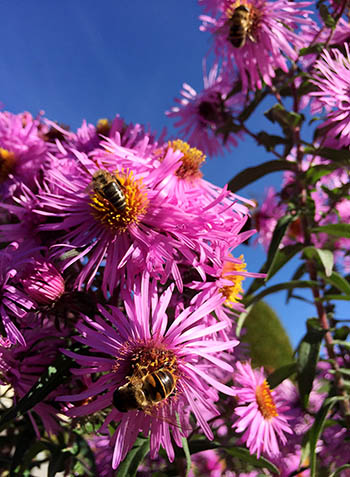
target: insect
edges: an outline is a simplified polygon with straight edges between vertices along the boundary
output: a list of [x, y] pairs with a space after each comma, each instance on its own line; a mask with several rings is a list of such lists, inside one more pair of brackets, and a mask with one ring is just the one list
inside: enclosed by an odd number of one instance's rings
[[126, 206], [126, 201], [122, 186], [118, 179], [112, 174], [105, 170], [99, 169], [94, 174], [92, 180], [92, 185], [95, 192], [99, 194], [105, 199], [120, 212], [123, 212]]
[[233, 15], [229, 21], [230, 26], [228, 39], [231, 43], [234, 48], [240, 48], [244, 46], [248, 37], [253, 41], [255, 41], [253, 37], [252, 38], [249, 32], [252, 25], [252, 22], [250, 10], [245, 5], [241, 5], [235, 8]]
[[170, 370], [163, 368], [161, 368], [156, 371], [141, 376], [135, 373], [129, 380], [130, 381], [116, 389], [113, 396], [113, 405], [121, 412], [126, 412], [130, 410], [141, 410], [146, 411], [156, 404], [166, 399], [175, 392], [176, 379]]

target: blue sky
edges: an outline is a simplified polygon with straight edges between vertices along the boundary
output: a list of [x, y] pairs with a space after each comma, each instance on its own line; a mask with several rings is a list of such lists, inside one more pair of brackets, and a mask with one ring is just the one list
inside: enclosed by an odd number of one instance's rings
[[[149, 124], [151, 129], [160, 132], [165, 125], [169, 132], [173, 132], [171, 120], [165, 117], [164, 112], [174, 104], [173, 97], [178, 96], [183, 82], [187, 82], [198, 90], [202, 89], [202, 59], [210, 47], [210, 38], [199, 31], [199, 16], [202, 12], [195, 1], [179, 0], [175, 2], [155, 0], [148, 2], [137, 0], [129, 2], [107, 0], [100, 2], [93, 0], [65, 0], [58, 2], [43, 0], [32, 2], [20, 0], [2, 5], [2, 25], [0, 32], [1, 55], [0, 100], [7, 110], [16, 113], [26, 110], [35, 115], [42, 109], [48, 118], [71, 126], [74, 131], [84, 119], [95, 124], [98, 119], [104, 117], [112, 118], [117, 112], [128, 122]], [[251, 166], [273, 158], [247, 139], [240, 143], [238, 148], [220, 158], [208, 159], [203, 170], [206, 179], [222, 186], [243, 168]], [[276, 310], [286, 327], [295, 346], [304, 333], [304, 320], [315, 313], [312, 307], [304, 303], [294, 301], [289, 305], [285, 305], [285, 294], [280, 293], [267, 300]], [[248, 197], [262, 201], [266, 187], [273, 184], [278, 187], [280, 175], [273, 174], [239, 192]], [[260, 248], [244, 247], [237, 253], [244, 253], [250, 271], [258, 271], [265, 259], [264, 254]], [[271, 132], [271, 124], [264, 120], [262, 107], [260, 113], [251, 124], [259, 132], [265, 123]], [[289, 280], [293, 269], [290, 265], [280, 280]]]

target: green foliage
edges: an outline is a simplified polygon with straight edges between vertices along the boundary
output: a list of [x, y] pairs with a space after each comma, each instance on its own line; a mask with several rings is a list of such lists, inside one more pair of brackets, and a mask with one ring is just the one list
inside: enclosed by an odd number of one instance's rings
[[336, 224], [331, 224], [315, 227], [311, 230], [314, 232], [319, 232], [333, 235], [339, 237], [350, 238], [350, 224], [340, 223]]
[[118, 468], [117, 477], [132, 477], [136, 476], [137, 469], [142, 462], [149, 451], [150, 447], [149, 439], [138, 437], [134, 445], [130, 451], [122, 462]]
[[249, 344], [253, 367], [264, 366], [265, 368], [273, 370], [281, 366], [289, 364], [293, 361], [293, 350], [289, 339], [277, 315], [267, 303], [263, 302], [258, 302], [252, 308], [245, 321], [246, 334], [242, 337], [242, 341]]
[[230, 180], [228, 184], [228, 189], [232, 192], [236, 192], [247, 185], [253, 182], [269, 173], [284, 170], [295, 170], [295, 165], [292, 161], [273, 160], [264, 163], [257, 166], [247, 168], [242, 171]]
[[297, 354], [297, 378], [301, 403], [304, 408], [306, 408], [308, 403], [309, 395], [312, 389], [313, 382], [315, 375], [321, 344], [326, 331], [321, 328], [317, 319], [310, 319], [307, 324], [308, 328], [307, 332], [298, 347]]

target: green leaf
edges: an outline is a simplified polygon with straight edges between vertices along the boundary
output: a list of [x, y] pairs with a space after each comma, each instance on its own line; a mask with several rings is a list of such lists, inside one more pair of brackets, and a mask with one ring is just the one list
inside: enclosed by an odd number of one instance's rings
[[329, 12], [329, 11], [327, 7], [324, 3], [320, 3], [322, 4], [319, 4], [319, 9], [320, 15], [326, 27], [334, 29], [336, 25], [336, 21]]
[[334, 263], [333, 253], [329, 250], [323, 249], [321, 249], [311, 246], [304, 248], [304, 255], [309, 259], [313, 259], [317, 257], [323, 266], [327, 277], [331, 276]]
[[148, 453], [150, 449], [150, 444], [149, 439], [138, 437], [134, 444], [133, 448], [129, 452], [118, 468], [117, 477], [135, 477], [139, 466], [143, 461], [145, 457]]
[[337, 328], [336, 329], [334, 332], [334, 339], [345, 340], [346, 340], [349, 334], [350, 330], [349, 326], [341, 326]]
[[283, 381], [288, 378], [297, 371], [297, 364], [298, 363], [295, 362], [288, 364], [281, 367], [277, 369], [267, 377], [267, 380], [271, 389], [275, 388], [277, 386]]
[[277, 145], [284, 144], [288, 141], [284, 138], [280, 136], [275, 135], [271, 135], [265, 132], [266, 131], [261, 131], [256, 135], [257, 139], [257, 143], [260, 145], [263, 145], [268, 152], [273, 151]]
[[289, 245], [277, 250], [273, 259], [272, 262], [266, 261], [259, 271], [259, 273], [267, 273], [267, 278], [255, 278], [251, 284], [249, 288], [245, 294], [247, 296], [251, 295], [260, 288], [286, 264], [291, 259], [299, 252], [303, 249], [303, 244], [292, 244], [294, 245]]
[[340, 223], [336, 224], [330, 224], [312, 228], [312, 232], [318, 232], [325, 233], [333, 235], [340, 237], [350, 238], [350, 224]]
[[333, 472], [328, 476], [330, 477], [334, 477], [342, 475], [340, 473], [341, 471], [346, 469], [350, 469], [350, 464], [345, 464], [339, 467]]
[[349, 295], [343, 296], [345, 295], [330, 294], [326, 294], [328, 295], [324, 295], [322, 298], [323, 301], [330, 301], [334, 300], [345, 301], [350, 301], [350, 297]]
[[231, 192], [235, 192], [239, 190], [247, 185], [268, 174], [273, 172], [285, 170], [296, 170], [296, 164], [290, 161], [278, 160], [273, 160], [264, 163], [257, 166], [247, 168], [242, 171], [233, 178], [231, 180], [228, 184], [228, 188]]
[[306, 288], [319, 287], [319, 283], [316, 281], [308, 280], [294, 280], [282, 283], [274, 285], [265, 289], [261, 292], [254, 296], [246, 296], [244, 300], [245, 305], [247, 306], [256, 302], [260, 300], [264, 297], [272, 293], [283, 290], [287, 290], [297, 288]]
[[323, 157], [339, 163], [346, 164], [348, 165], [350, 160], [350, 154], [349, 150], [343, 149], [321, 148], [316, 148], [306, 145], [308, 146], [304, 146], [304, 152], [311, 155]]
[[339, 168], [339, 165], [332, 163], [328, 163], [330, 164], [319, 164], [309, 168], [305, 173], [305, 176], [307, 183], [311, 184], [315, 184], [322, 177], [334, 171], [334, 170]]
[[[282, 248], [277, 250], [274, 255], [269, 267], [267, 270], [267, 274], [266, 281], [276, 274], [283, 266], [299, 252], [303, 249], [303, 244], [295, 244], [293, 245], [288, 245]], [[264, 266], [268, 266], [270, 260], [268, 260]]]
[[291, 137], [293, 135], [293, 131], [296, 127], [301, 125], [304, 119], [304, 115], [293, 112], [287, 111], [280, 103], [276, 104], [266, 112], [263, 114], [273, 123], [277, 122], [282, 128], [284, 133], [287, 138]]
[[317, 477], [316, 460], [316, 449], [317, 443], [322, 433], [326, 420], [328, 413], [333, 406], [336, 402], [329, 401], [325, 400], [322, 405], [316, 416], [313, 424], [308, 433], [308, 440], [310, 452], [310, 460], [311, 472], [310, 477]]
[[[191, 456], [187, 439], [184, 435], [181, 438], [182, 443], [182, 447], [185, 455], [186, 461], [186, 472], [185, 476], [187, 477], [189, 474], [191, 470], [192, 465]], [[176, 413], [176, 420], [179, 427], [181, 428], [180, 418], [178, 413]]]
[[305, 55], [322, 53], [324, 50], [324, 43], [318, 43], [311, 46], [305, 48], [301, 48], [299, 51], [299, 55], [301, 56], [305, 56]]
[[241, 447], [231, 446], [229, 447], [222, 447], [222, 449], [230, 455], [239, 459], [255, 467], [261, 468], [265, 468], [278, 475], [281, 475], [277, 467], [264, 457], [257, 458], [255, 455], [251, 455], [248, 449]]
[[287, 214], [280, 218], [277, 223], [274, 229], [269, 248], [268, 252], [266, 265], [269, 270], [272, 266], [273, 268], [276, 253], [289, 225], [296, 217], [291, 214]]
[[330, 276], [323, 276], [323, 274], [320, 274], [325, 281], [331, 285], [347, 295], [350, 295], [350, 284], [347, 280], [346, 278], [345, 278], [337, 272], [334, 271]]
[[342, 340], [335, 340], [337, 339], [333, 340], [332, 342], [334, 345], [338, 345], [347, 349], [348, 350], [350, 350], [350, 342]]
[[313, 382], [315, 375], [317, 362], [318, 360], [321, 343], [325, 334], [325, 330], [321, 329], [319, 326], [318, 320], [308, 320], [307, 324], [308, 330], [301, 342], [298, 348], [297, 363], [297, 378], [301, 402], [303, 407], [306, 408], [308, 403], [309, 395], [312, 389]]

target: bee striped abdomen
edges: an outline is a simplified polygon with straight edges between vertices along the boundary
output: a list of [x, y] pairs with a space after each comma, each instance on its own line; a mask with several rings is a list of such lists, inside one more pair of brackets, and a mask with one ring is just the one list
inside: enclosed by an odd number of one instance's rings
[[251, 23], [250, 16], [250, 11], [245, 5], [241, 5], [236, 8], [230, 21], [231, 25], [230, 26], [229, 35], [228, 39], [235, 48], [240, 48], [244, 46], [246, 42], [246, 40]]
[[95, 191], [112, 205], [116, 209], [121, 212], [123, 212], [126, 206], [126, 201], [125, 196], [120, 183], [118, 179], [112, 174], [107, 171], [101, 169], [96, 172], [93, 177], [93, 187]]
[[173, 375], [169, 372], [165, 370], [158, 370], [157, 372], [147, 375], [144, 379], [144, 387], [143, 389], [145, 393], [147, 398], [154, 402], [158, 402], [167, 398], [174, 391], [175, 385], [175, 381]]

